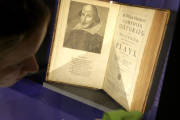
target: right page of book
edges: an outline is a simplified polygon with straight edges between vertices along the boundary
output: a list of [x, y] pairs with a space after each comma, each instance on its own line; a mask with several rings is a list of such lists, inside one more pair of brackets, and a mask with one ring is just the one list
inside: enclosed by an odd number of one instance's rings
[[137, 7], [132, 6], [120, 5], [119, 16], [118, 14], [117, 21], [114, 36], [111, 50], [111, 54], [109, 60], [104, 83], [103, 87], [105, 91], [109, 94], [119, 103], [127, 109], [130, 109], [131, 104], [133, 97], [136, 82], [138, 75], [142, 57], [143, 55], [144, 49], [146, 44], [153, 20], [155, 10], [145, 8]]

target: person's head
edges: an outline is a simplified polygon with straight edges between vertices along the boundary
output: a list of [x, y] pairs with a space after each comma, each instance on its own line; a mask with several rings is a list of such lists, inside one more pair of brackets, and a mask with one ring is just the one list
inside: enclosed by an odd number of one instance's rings
[[17, 0], [19, 1], [11, 0], [1, 0], [0, 3], [0, 13], [1, 17], [0, 22], [0, 73], [0, 87], [5, 87], [10, 86], [17, 82], [20, 78], [24, 77], [27, 74], [32, 72], [36, 72], [38, 70], [38, 66], [34, 56], [38, 50], [45, 36], [49, 21], [50, 17], [50, 13], [49, 10], [42, 1], [38, 0]]
[[84, 29], [90, 28], [91, 27], [95, 25], [100, 22], [100, 20], [97, 9], [95, 6], [91, 5], [87, 5], [83, 6], [83, 7], [80, 13], [80, 23]]

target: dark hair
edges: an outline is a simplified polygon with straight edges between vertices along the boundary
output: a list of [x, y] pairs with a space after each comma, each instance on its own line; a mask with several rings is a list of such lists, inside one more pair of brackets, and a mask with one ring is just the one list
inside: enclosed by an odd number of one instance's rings
[[0, 36], [6, 36], [8, 35], [19, 34], [23, 33], [35, 25], [40, 16], [44, 13], [41, 8], [43, 8], [39, 6], [41, 5], [39, 0], [1, 0], [0, 3], [0, 17], [1, 15], [0, 24]]
[[1, 0], [0, 3], [0, 17], [1, 15], [0, 22], [0, 53], [4, 53], [2, 52], [5, 51], [10, 48], [18, 42], [23, 34], [27, 32], [38, 25], [42, 20], [43, 18], [47, 17], [47, 13], [46, 9], [48, 9], [45, 5], [41, 0]]
[[[90, 5], [95, 13], [95, 21], [96, 23], [100, 23], [100, 16], [99, 18], [97, 7], [93, 5]], [[84, 5], [79, 13], [79, 16], [81, 16], [83, 7], [89, 5], [89, 4], [85, 5]]]

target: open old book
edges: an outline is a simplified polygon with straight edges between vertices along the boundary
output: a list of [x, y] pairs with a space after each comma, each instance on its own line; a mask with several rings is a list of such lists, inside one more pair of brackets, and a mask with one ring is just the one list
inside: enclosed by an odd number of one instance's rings
[[62, 0], [59, 4], [53, 40], [48, 67], [46, 79], [47, 82], [53, 82], [98, 89], [102, 89], [118, 103], [128, 110], [135, 110], [143, 112], [144, 111], [147, 99], [152, 82], [158, 59], [162, 45], [164, 36], [168, 21], [170, 12], [167, 10], [162, 10], [136, 6], [131, 6], [122, 4], [118, 4], [94, 0]]

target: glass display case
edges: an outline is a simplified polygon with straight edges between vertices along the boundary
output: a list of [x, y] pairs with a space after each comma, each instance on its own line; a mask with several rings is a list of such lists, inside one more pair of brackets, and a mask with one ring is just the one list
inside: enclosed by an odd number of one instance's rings
[[[118, 109], [123, 108], [112, 101], [109, 97], [105, 96], [109, 102], [103, 104], [98, 102], [97, 99], [94, 103], [93, 99], [88, 98], [82, 98], [86, 100], [79, 100], [76, 94], [71, 91], [62, 92], [54, 85], [50, 85], [46, 83], [43, 84], [45, 77], [48, 60], [54, 25], [56, 15], [57, 5], [60, 0], [45, 0], [46, 3], [50, 5], [50, 8], [52, 13], [51, 20], [46, 37], [42, 46], [37, 54], [37, 59], [39, 63], [40, 67], [40, 71], [36, 74], [31, 75], [24, 78], [12, 87], [6, 88], [0, 88], [0, 119], [3, 120], [93, 120], [102, 118], [104, 112], [109, 110]], [[160, 57], [163, 64], [159, 63], [158, 68], [155, 75], [156, 80], [152, 84], [153, 89], [150, 92], [145, 113], [144, 114], [144, 120], [155, 120], [156, 115], [157, 111], [162, 87], [169, 54], [173, 37], [173, 32], [175, 24], [176, 14], [179, 8], [179, 0], [169, 1], [171, 0], [114, 0], [114, 1], [128, 4], [137, 5], [141, 5], [156, 8], [170, 9], [172, 11], [170, 23], [167, 32], [169, 32], [168, 36], [164, 37], [168, 39], [164, 45], [164, 53]], [[100, 93], [97, 97], [101, 97], [101, 93], [103, 96], [104, 94], [101, 90]], [[93, 94], [92, 90], [90, 95]], [[67, 94], [71, 93], [71, 95]]]

